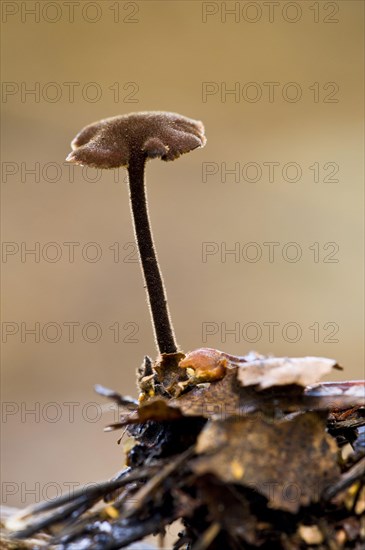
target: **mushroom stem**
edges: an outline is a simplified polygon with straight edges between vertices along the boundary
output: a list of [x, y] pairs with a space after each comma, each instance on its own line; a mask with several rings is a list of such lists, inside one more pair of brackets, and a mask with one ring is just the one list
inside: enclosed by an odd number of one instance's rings
[[131, 208], [136, 240], [147, 292], [150, 309], [157, 345], [160, 353], [176, 353], [178, 350], [168, 308], [166, 294], [162, 277], [154, 245], [148, 212], [147, 200], [144, 177], [144, 173], [146, 158], [145, 154], [140, 152], [131, 156], [128, 167], [130, 197], [131, 201]]

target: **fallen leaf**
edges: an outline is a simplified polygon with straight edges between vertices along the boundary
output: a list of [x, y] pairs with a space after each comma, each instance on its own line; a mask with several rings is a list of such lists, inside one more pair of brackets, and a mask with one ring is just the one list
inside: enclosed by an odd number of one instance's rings
[[237, 378], [243, 386], [257, 385], [263, 389], [273, 386], [288, 385], [296, 385], [305, 386], [316, 383], [321, 377], [332, 371], [335, 367], [339, 368], [335, 360], [319, 357], [313, 357], [291, 358], [286, 357], [282, 358], [271, 357], [269, 358], [256, 360], [242, 364], [238, 369]]
[[333, 438], [325, 433], [326, 416], [322, 414], [311, 412], [299, 414], [291, 418], [278, 421], [258, 417], [230, 418], [223, 421], [209, 421], [198, 438], [197, 447], [198, 458], [192, 461], [194, 471], [198, 474], [212, 473], [221, 481], [229, 483], [238, 483], [255, 490], [267, 498], [269, 507], [285, 510], [295, 513], [301, 506], [305, 506], [313, 502], [318, 502], [324, 489], [339, 478], [340, 473], [337, 463], [337, 446]]

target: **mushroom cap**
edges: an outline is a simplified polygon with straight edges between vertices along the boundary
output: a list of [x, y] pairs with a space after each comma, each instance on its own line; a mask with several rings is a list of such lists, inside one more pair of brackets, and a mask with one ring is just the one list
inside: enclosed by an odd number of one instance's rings
[[107, 118], [91, 124], [82, 129], [72, 141], [71, 146], [73, 150], [68, 156], [66, 160], [71, 163], [105, 169], [117, 168], [123, 166], [127, 167], [132, 156], [139, 156], [143, 155], [146, 159], [159, 157], [165, 161], [174, 160], [181, 155], [199, 147], [203, 147], [206, 141], [203, 123], [175, 113], [152, 111], [150, 112], [139, 112]]

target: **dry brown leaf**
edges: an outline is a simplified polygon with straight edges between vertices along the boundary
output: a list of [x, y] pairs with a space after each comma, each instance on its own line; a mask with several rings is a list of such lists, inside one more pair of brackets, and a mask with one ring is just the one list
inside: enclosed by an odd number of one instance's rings
[[237, 378], [243, 386], [257, 385], [263, 389], [273, 386], [288, 385], [294, 384], [304, 386], [314, 384], [338, 365], [335, 360], [321, 357], [313, 357], [291, 358], [286, 357], [282, 358], [271, 357], [270, 358], [255, 360], [241, 365], [238, 369]]
[[228, 370], [224, 378], [213, 383], [193, 387], [189, 392], [184, 394], [178, 398], [170, 400], [169, 404], [173, 406], [178, 406], [181, 411], [187, 416], [202, 416], [206, 418], [216, 417], [223, 418], [234, 414], [238, 414], [240, 407], [240, 392], [241, 388], [237, 381], [236, 367]]
[[170, 406], [168, 401], [164, 399], [160, 398], [153, 398], [146, 403], [141, 405], [138, 410], [138, 418], [140, 422], [145, 422], [148, 420], [161, 421], [165, 421], [174, 420], [182, 417], [182, 414], [178, 408]]
[[142, 424], [150, 420], [161, 422], [175, 420], [181, 418], [183, 415], [177, 406], [171, 406], [167, 400], [163, 398], [156, 397], [149, 400], [149, 401], [140, 405], [137, 411], [130, 413], [120, 415], [120, 421], [110, 425], [105, 428], [105, 431], [112, 431], [133, 424]]
[[335, 407], [347, 408], [357, 405], [362, 400], [358, 397], [347, 395], [341, 395], [337, 396], [306, 393], [303, 386], [293, 384], [291, 385], [273, 386], [263, 389], [256, 385], [243, 387], [238, 380], [239, 367], [230, 367], [222, 380], [196, 386], [177, 398], [169, 400], [169, 405], [179, 407], [185, 416], [202, 416], [206, 418], [224, 419], [230, 416], [251, 414], [258, 411], [264, 412], [270, 416], [279, 410], [286, 412], [295, 412], [313, 410], [329, 410]]
[[224, 421], [209, 421], [198, 438], [197, 451], [201, 456], [192, 462], [194, 471], [199, 474], [212, 473], [223, 482], [240, 484], [256, 490], [267, 498], [269, 507], [285, 510], [295, 513], [300, 507], [319, 500], [324, 489], [339, 478], [340, 473], [337, 463], [337, 446], [334, 440], [325, 433], [325, 416], [314, 412], [310, 412], [296, 415], [289, 420], [275, 421], [258, 417], [252, 418], [231, 418]]

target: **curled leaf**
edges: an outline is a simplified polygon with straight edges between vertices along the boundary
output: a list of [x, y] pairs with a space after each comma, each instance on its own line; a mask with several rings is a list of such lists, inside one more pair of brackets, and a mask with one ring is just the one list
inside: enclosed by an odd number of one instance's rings
[[261, 359], [248, 362], [239, 367], [237, 376], [242, 386], [258, 385], [262, 389], [268, 388], [272, 386], [289, 385], [297, 384], [295, 385], [305, 386], [316, 383], [325, 375], [329, 373], [335, 368], [339, 368], [336, 361], [328, 358], [319, 357], [285, 358], [268, 357], [270, 358]]

